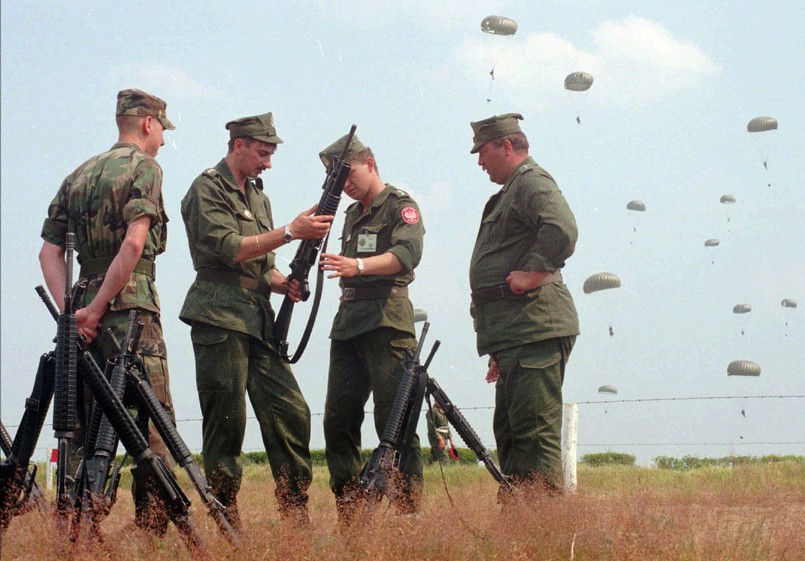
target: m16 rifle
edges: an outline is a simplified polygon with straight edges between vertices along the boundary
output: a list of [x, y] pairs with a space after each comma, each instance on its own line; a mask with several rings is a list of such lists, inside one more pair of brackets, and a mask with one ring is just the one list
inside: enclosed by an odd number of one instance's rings
[[[290, 363], [297, 362], [304, 351], [315, 321], [321, 296], [323, 274], [319, 268], [316, 291], [314, 302], [306, 328], [299, 345], [292, 356], [288, 351], [289, 347], [287, 339], [292, 314], [295, 302], [286, 295], [274, 322], [272, 337], [283, 360]], [[323, 192], [314, 215], [334, 215], [337, 210], [342, 192], [351, 168], [348, 162], [344, 161], [352, 141], [356, 128], [353, 123], [349, 132], [341, 155], [329, 168], [322, 188]], [[291, 271], [287, 277], [288, 282], [296, 281], [300, 284], [301, 300], [306, 302], [310, 295], [310, 291], [308, 279], [310, 270], [317, 264], [319, 254], [326, 245], [329, 234], [325, 238], [314, 240], [302, 240], [290, 266]]]

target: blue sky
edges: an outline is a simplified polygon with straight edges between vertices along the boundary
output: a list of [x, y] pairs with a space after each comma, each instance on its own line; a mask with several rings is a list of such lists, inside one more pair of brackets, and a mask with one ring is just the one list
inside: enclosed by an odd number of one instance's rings
[[[215, 4], [99, 2], [5, 2], [2, 6], [1, 322], [2, 334], [0, 417], [8, 425], [18, 424], [39, 356], [52, 345], [53, 324], [32, 289], [42, 281], [37, 258], [40, 229], [48, 204], [63, 178], [87, 158], [106, 149], [117, 140], [113, 117], [117, 90], [134, 86], [164, 97], [177, 130], [168, 133], [158, 159], [164, 170], [164, 197], [170, 220], [168, 250], [158, 261], [158, 280], [179, 430], [192, 450], [201, 449], [190, 330], [176, 318], [193, 274], [178, 206], [194, 177], [223, 158], [227, 139], [226, 121], [271, 110], [283, 141], [265, 178], [277, 225], [285, 223], [318, 200], [323, 171], [316, 154], [356, 123], [360, 139], [375, 150], [383, 180], [410, 191], [419, 203], [427, 231], [424, 257], [411, 290], [414, 305], [429, 312], [431, 340], [443, 341], [430, 371], [490, 447], [494, 445], [491, 427], [493, 388], [484, 382], [485, 358], [478, 358], [469, 313], [468, 263], [483, 204], [496, 190], [470, 154], [471, 121], [506, 112], [522, 112], [533, 157], [553, 175], [574, 210], [580, 229], [579, 244], [563, 273], [578, 306], [582, 330], [567, 371], [564, 401], [580, 403], [579, 454], [612, 450], [633, 453], [645, 465], [656, 455], [805, 454], [805, 316], [805, 253], [803, 175], [803, 12], [798, 3], [604, 2], [404, 2], [243, 2]], [[313, 412], [313, 447], [323, 447], [321, 424], [329, 347], [327, 335], [337, 304], [337, 286], [328, 282], [312, 341], [295, 371]], [[480, 20], [492, 13], [512, 17], [520, 26], [512, 37], [481, 33]], [[597, 272], [614, 272], [622, 279], [622, 288], [584, 295], [584, 279]], [[736, 358], [757, 361], [763, 369], [760, 378], [727, 377], [727, 364]], [[583, 93], [564, 91], [563, 76], [576, 70], [594, 74], [593, 88]], [[778, 118], [778, 131], [748, 134], [746, 122], [761, 114]], [[290, 343], [297, 341], [310, 306], [299, 305]], [[249, 421], [245, 449], [261, 448], [256, 422]], [[619, 404], [596, 392], [601, 384], [617, 385]], [[647, 204], [644, 214], [625, 210], [633, 198]], [[367, 422], [363, 444], [373, 446], [378, 440]], [[749, 315], [731, 313], [737, 303], [752, 304]], [[784, 297], [798, 301], [799, 309], [782, 309]], [[39, 446], [49, 447], [53, 433], [45, 429]], [[279, 251], [285, 267], [296, 246]], [[734, 194], [735, 205], [720, 204], [722, 194]], [[718, 248], [704, 248], [707, 238], [720, 239]], [[706, 395], [733, 399], [688, 400]]]

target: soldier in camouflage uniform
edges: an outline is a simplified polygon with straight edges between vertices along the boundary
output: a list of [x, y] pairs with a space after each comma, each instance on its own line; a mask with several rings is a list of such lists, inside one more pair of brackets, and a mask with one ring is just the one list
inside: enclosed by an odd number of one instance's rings
[[[160, 317], [160, 304], [155, 283], [155, 258], [165, 251], [168, 219], [165, 213], [162, 194], [162, 170], [155, 158], [164, 141], [163, 131], [175, 128], [166, 115], [166, 102], [140, 90], [128, 89], [118, 92], [116, 116], [120, 139], [110, 150], [88, 160], [66, 178], [50, 205], [41, 233], [44, 242], [39, 257], [46, 283], [57, 305], [62, 309], [66, 274], [65, 261], [65, 237], [68, 232], [75, 233], [77, 258], [80, 265], [79, 277], [87, 282], [87, 288], [76, 312], [78, 333], [84, 336], [100, 366], [117, 354], [113, 341], [105, 332], [109, 328], [121, 342], [127, 327], [129, 310], [137, 310], [144, 325], [139, 348], [150, 383], [158, 399], [173, 418], [166, 353]], [[134, 486], [136, 521], [139, 526], [165, 533], [168, 520], [160, 510], [149, 505], [147, 495]], [[149, 427], [150, 446], [170, 467], [174, 463], [152, 423]], [[76, 441], [80, 441], [86, 425], [91, 405], [91, 394], [85, 390], [85, 411]]]
[[560, 270], [574, 251], [578, 233], [574, 215], [552, 177], [528, 155], [528, 140], [519, 127], [520, 114], [506, 114], [471, 123], [474, 135], [471, 153], [478, 153], [478, 164], [501, 189], [486, 203], [470, 266], [470, 284], [472, 292], [472, 308], [479, 355], [491, 355], [487, 381], [496, 383], [496, 404], [494, 416], [494, 431], [502, 470], [522, 484], [557, 493], [561, 488], [561, 462], [562, 386], [566, 364], [579, 331], [578, 318], [572, 297], [562, 279]]
[[454, 448], [454, 445], [447, 417], [438, 402], [434, 402], [432, 408], [426, 412], [426, 419], [429, 443], [431, 448], [429, 458], [431, 463], [438, 463], [450, 465], [449, 462], [448, 450]]
[[[331, 343], [329, 374], [324, 416], [324, 430], [330, 481], [341, 520], [348, 523], [351, 513], [350, 489], [361, 469], [360, 448], [364, 407], [371, 392], [374, 400], [374, 420], [378, 437], [382, 436], [402, 375], [400, 365], [406, 350], [416, 346], [412, 304], [408, 298], [408, 286], [414, 279], [414, 269], [420, 262], [425, 231], [416, 202], [407, 193], [381, 181], [373, 153], [355, 137], [345, 158], [352, 167], [343, 191], [356, 202], [347, 208], [343, 230], [341, 254], [323, 253], [321, 263], [329, 278], [339, 278], [342, 291], [341, 302], [330, 333]], [[417, 512], [423, 472], [419, 436], [413, 442], [405, 475], [404, 493], [396, 508], [403, 513]], [[322, 151], [319, 155], [327, 168], [341, 154], [346, 140], [346, 135]]]
[[307, 491], [313, 474], [309, 449], [310, 431], [310, 411], [289, 365], [282, 360], [270, 339], [275, 318], [269, 299], [270, 293], [289, 294], [294, 302], [300, 299], [298, 282], [290, 283], [275, 267], [275, 249], [295, 239], [321, 239], [327, 234], [333, 216], [312, 216], [316, 206], [300, 214], [288, 225], [275, 228], [270, 203], [259, 175], [271, 166], [271, 158], [281, 140], [277, 135], [271, 113], [231, 121], [225, 126], [230, 132], [228, 153], [220, 162], [197, 177], [182, 201], [181, 208], [196, 276], [182, 308], [179, 318], [190, 325], [196, 365], [196, 382], [203, 419], [203, 460], [208, 481], [236, 527], [240, 526], [236, 501], [242, 478], [241, 452], [245, 433], [247, 391], [257, 418], [276, 485], [276, 495], [281, 516], [303, 524], [307, 521]]

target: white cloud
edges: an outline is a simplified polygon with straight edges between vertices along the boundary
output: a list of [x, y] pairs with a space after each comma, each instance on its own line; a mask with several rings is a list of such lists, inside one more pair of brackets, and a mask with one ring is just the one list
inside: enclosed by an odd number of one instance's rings
[[151, 92], [165, 99], [183, 98], [196, 100], [203, 99], [221, 100], [225, 98], [224, 92], [216, 87], [196, 81], [181, 68], [160, 64], [143, 64], [131, 63], [112, 68], [109, 73], [111, 79], [120, 84], [119, 88], [136, 87]]
[[699, 85], [720, 71], [719, 66], [693, 43], [676, 38], [660, 24], [631, 14], [621, 22], [605, 21], [589, 32], [597, 48], [586, 50], [555, 34], [533, 33], [526, 36], [467, 38], [456, 48], [456, 55], [466, 74], [474, 78], [494, 67], [494, 92], [503, 92], [514, 101], [527, 101], [530, 106], [544, 106], [568, 95], [563, 88], [564, 77], [572, 71], [585, 71], [594, 75], [595, 82], [589, 94], [590, 103], [609, 104], [648, 103], [666, 98]]

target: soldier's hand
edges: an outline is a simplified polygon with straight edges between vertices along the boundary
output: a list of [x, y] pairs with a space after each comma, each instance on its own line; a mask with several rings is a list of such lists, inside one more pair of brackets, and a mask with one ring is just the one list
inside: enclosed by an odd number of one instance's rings
[[295, 303], [301, 301], [301, 293], [299, 284], [298, 280], [294, 280], [289, 282], [287, 276], [282, 283], [282, 286], [287, 290], [286, 294], [287, 294], [291, 301]]
[[314, 216], [313, 213], [317, 210], [317, 205], [314, 206], [298, 215], [289, 226], [292, 234], [295, 239], [312, 239], [316, 240], [324, 238], [328, 233], [334, 217], [331, 215], [324, 215]]
[[356, 258], [346, 257], [336, 254], [325, 253], [321, 255], [320, 267], [325, 271], [334, 271], [326, 278], [334, 278], [343, 277], [347, 278], [356, 276], [359, 272], [357, 268], [357, 263]]
[[507, 281], [512, 291], [516, 294], [522, 294], [535, 288], [536, 288], [541, 281], [550, 274], [550, 272], [544, 271], [537, 272], [513, 271], [507, 276]]
[[498, 380], [499, 376], [499, 369], [497, 364], [494, 360], [490, 360], [489, 366], [486, 374], [486, 378], [487, 383], [494, 383]]
[[87, 344], [91, 343], [97, 336], [97, 331], [100, 326], [99, 321], [103, 314], [100, 314], [92, 308], [88, 306], [88, 307], [81, 308], [76, 311], [77, 329], [77, 333], [85, 338]]

